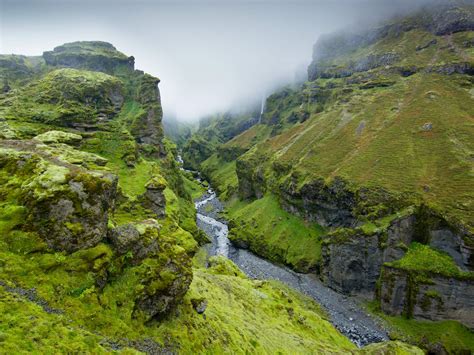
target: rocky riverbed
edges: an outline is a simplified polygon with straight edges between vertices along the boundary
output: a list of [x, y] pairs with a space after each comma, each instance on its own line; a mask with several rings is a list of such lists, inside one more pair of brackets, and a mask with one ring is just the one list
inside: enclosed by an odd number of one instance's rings
[[274, 264], [246, 250], [237, 248], [231, 244], [228, 238], [228, 228], [225, 220], [221, 218], [219, 214], [223, 208], [214, 191], [210, 188], [204, 195], [195, 202], [197, 213], [197, 225], [211, 238], [212, 243], [207, 246], [210, 255], [222, 255], [230, 259], [239, 266], [242, 271], [248, 276], [255, 279], [272, 279], [277, 280], [311, 297], [324, 308], [334, 326], [343, 334], [359, 347], [372, 343], [388, 340], [387, 332], [379, 321], [375, 319], [364, 310], [356, 299], [342, 295], [323, 285], [315, 274], [299, 274], [284, 266]]

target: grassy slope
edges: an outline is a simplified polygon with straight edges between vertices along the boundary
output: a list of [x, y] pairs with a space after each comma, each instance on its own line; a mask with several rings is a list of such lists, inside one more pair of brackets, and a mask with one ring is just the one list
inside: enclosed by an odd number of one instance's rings
[[473, 332], [463, 325], [455, 321], [440, 321], [436, 322], [420, 320], [409, 319], [402, 317], [397, 317], [386, 315], [380, 311], [378, 305], [374, 302], [369, 305], [368, 309], [384, 320], [388, 326], [390, 337], [395, 340], [398, 340], [414, 344], [420, 344], [424, 345], [441, 343], [449, 353], [457, 353], [474, 351], [474, 337]]
[[[254, 281], [238, 276], [222, 274], [223, 270], [232, 270], [232, 266], [216, 267], [210, 269], [200, 268], [194, 270], [194, 279], [184, 301], [173, 315], [164, 320], [145, 325], [139, 320], [131, 318], [127, 310], [127, 290], [133, 283], [133, 273], [108, 286], [100, 295], [91, 290], [86, 276], [83, 281], [84, 285], [77, 288], [74, 276], [58, 267], [47, 272], [36, 269], [34, 276], [28, 272], [38, 260], [32, 259], [17, 266], [30, 276], [21, 284], [27, 288], [39, 286], [38, 296], [46, 296], [51, 306], [63, 310], [64, 314], [49, 314], [25, 298], [0, 290], [0, 305], [5, 316], [0, 324], [2, 348], [14, 351], [38, 350], [42, 352], [57, 351], [87, 351], [100, 352], [108, 349], [106, 338], [126, 347], [128, 339], [149, 339], [184, 353], [201, 352], [220, 353], [224, 350], [234, 353], [258, 352], [263, 353], [308, 353], [312, 348], [331, 352], [348, 351], [356, 348], [346, 338], [341, 335], [327, 322], [318, 307], [310, 300], [278, 284]], [[200, 299], [205, 298], [208, 303], [205, 317], [195, 312], [191, 303], [193, 298]], [[49, 283], [52, 291], [56, 288], [71, 289], [68, 296], [54, 297], [45, 295], [45, 283]], [[74, 258], [62, 262], [74, 264]]]
[[[307, 181], [321, 176], [327, 179], [340, 175], [359, 186], [381, 186], [396, 192], [407, 192], [415, 202], [423, 200], [468, 225], [474, 220], [474, 177], [472, 165], [474, 126], [474, 96], [470, 77], [463, 75], [442, 75], [429, 73], [425, 70], [406, 78], [382, 69], [370, 71], [372, 77], [363, 80], [363, 74], [355, 74], [366, 83], [389, 83], [386, 87], [367, 88], [360, 84], [349, 84], [343, 79], [321, 79], [305, 84], [301, 90], [288, 90], [289, 95], [268, 101], [264, 121], [268, 123], [274, 113], [278, 111], [280, 122], [276, 125], [256, 125], [227, 143], [222, 147], [248, 150], [255, 146], [259, 152], [270, 157], [270, 162], [267, 166], [267, 181], [275, 182], [270, 168], [272, 160], [287, 164]], [[418, 66], [424, 68], [462, 62], [474, 62], [474, 48], [463, 45], [474, 38], [474, 32], [464, 32], [436, 38], [438, 43], [418, 52], [415, 48], [432, 40], [434, 36], [424, 31], [414, 30], [397, 37], [389, 37], [366, 48], [361, 48], [343, 58], [337, 58], [334, 63], [342, 68], [351, 61], [371, 54], [397, 52], [401, 59], [396, 65], [402, 67]], [[247, 202], [231, 200], [228, 214], [230, 218], [237, 216], [236, 225], [253, 231], [246, 237], [264, 245], [259, 252], [274, 260], [282, 249], [295, 250], [301, 249], [301, 238], [283, 238], [275, 234], [268, 214], [262, 212], [275, 208], [268, 202], [276, 199], [267, 194], [261, 201]], [[472, 333], [457, 322], [421, 322], [394, 317], [384, 317], [392, 324], [394, 337], [421, 344], [424, 337], [435, 343], [438, 337], [450, 349], [472, 349]], [[227, 200], [234, 190], [236, 185], [226, 183], [235, 172], [229, 173], [230, 163], [215, 155], [202, 164]], [[335, 86], [322, 102], [306, 100], [314, 92], [313, 85], [326, 89]], [[303, 109], [309, 113], [309, 119], [301, 123], [291, 123], [287, 120], [293, 112]], [[402, 263], [419, 260], [419, 254], [412, 252]], [[440, 259], [440, 267], [452, 266], [452, 260]], [[318, 247], [311, 249], [310, 259], [315, 260]], [[427, 122], [433, 126], [431, 130], [422, 129]]]
[[297, 217], [283, 210], [280, 206], [277, 198], [270, 194], [250, 203], [234, 199], [229, 202], [226, 209], [226, 213], [231, 222], [230, 239], [237, 241], [244, 242], [249, 245], [251, 250], [271, 260], [287, 264], [300, 271], [314, 270], [320, 261], [321, 243], [321, 236], [324, 231], [319, 225], [308, 223]]
[[[280, 162], [287, 162], [310, 179], [316, 176], [342, 176], [363, 185], [382, 186], [394, 191], [406, 191], [418, 193], [424, 200], [448, 210], [467, 223], [472, 217], [474, 196], [473, 173], [469, 157], [474, 148], [471, 138], [474, 134], [472, 96], [462, 85], [466, 83], [464, 78], [422, 74], [416, 74], [397, 83], [394, 87], [355, 91], [347, 104], [336, 104], [328, 111], [314, 116], [309, 120], [292, 128], [260, 145], [259, 149], [273, 155]], [[421, 128], [426, 123], [432, 123], [433, 129], [427, 132]]]
[[[279, 134], [257, 146], [259, 150], [282, 163], [288, 163], [308, 180], [321, 176], [327, 178], [342, 176], [359, 185], [381, 186], [393, 191], [411, 193], [468, 224], [474, 220], [473, 170], [472, 165], [474, 126], [474, 97], [472, 93], [472, 82], [467, 75], [441, 75], [429, 72], [441, 66], [465, 62], [474, 63], [474, 51], [472, 47], [465, 47], [464, 43], [474, 38], [472, 30], [441, 37], [416, 29], [397, 36], [388, 36], [374, 44], [336, 58], [331, 63], [342, 68], [367, 56], [388, 53], [396, 54], [400, 59], [391, 67], [352, 75], [360, 81], [351, 83], [342, 79], [318, 79], [282, 98], [271, 98], [267, 105], [270, 111], [263, 116], [267, 123], [275, 109], [280, 115]], [[286, 118], [302, 107], [308, 112], [310, 118], [303, 123], [289, 124]], [[393, 67], [409, 68], [415, 66], [423, 69], [415, 75], [405, 78], [391, 71]], [[366, 88], [369, 83], [389, 82], [389, 87]], [[317, 87], [316, 91], [325, 97], [314, 100], [305, 99], [314, 94], [313, 84]], [[422, 50], [416, 50], [417, 46], [425, 44], [436, 38], [437, 43]], [[423, 126], [428, 123], [432, 124], [432, 130], [424, 130]], [[315, 107], [324, 103], [324, 111]]]
[[[131, 296], [140, 286], [140, 266], [125, 268], [122, 274], [114, 275], [114, 265], [126, 262], [128, 255], [116, 259], [109, 245], [102, 243], [93, 248], [69, 254], [47, 250], [36, 233], [19, 229], [26, 212], [17, 202], [23, 177], [11, 177], [0, 170], [0, 197], [0, 279], [8, 287], [22, 287], [21, 293], [34, 288], [37, 296], [36, 301], [59, 310], [60, 314], [47, 312], [27, 297], [15, 294], [2, 285], [0, 289], [0, 308], [4, 316], [0, 321], [0, 346], [10, 352], [110, 352], [112, 344], [126, 353], [133, 353], [139, 346], [140, 342], [164, 349], [177, 349], [184, 353], [203, 351], [241, 353], [255, 352], [262, 353], [308, 353], [317, 349], [331, 353], [355, 350], [354, 346], [331, 326], [314, 303], [278, 284], [252, 281], [228, 271], [236, 267], [217, 262], [215, 267], [206, 269], [197, 264], [190, 290], [176, 312], [165, 319], [145, 324], [142, 319], [132, 317], [133, 302]], [[190, 232], [196, 231], [195, 214], [191, 201], [179, 193], [180, 173], [171, 154], [173, 148], [168, 145], [166, 158], [158, 160], [138, 154], [135, 142], [127, 128], [141, 112], [140, 105], [129, 96], [119, 115], [106, 126], [93, 133], [85, 134], [81, 149], [109, 159], [105, 167], [93, 167], [114, 172], [119, 176], [119, 186], [123, 196], [110, 219], [110, 225], [118, 225], [132, 221], [138, 221], [154, 216], [137, 202], [144, 191], [144, 185], [152, 175], [160, 175], [167, 180], [168, 186], [164, 192], [167, 202], [165, 219], [160, 221], [162, 238], [169, 238], [192, 254], [197, 245]], [[29, 138], [51, 129], [74, 130], [32, 121], [30, 115], [7, 120], [21, 138]], [[205, 318], [194, 311], [191, 300], [204, 297], [209, 302]], [[95, 274], [105, 266], [112, 274], [103, 289], [98, 288]], [[202, 190], [187, 176], [182, 187], [191, 197], [197, 197]], [[100, 75], [82, 71], [72, 73], [87, 77], [92, 84]], [[122, 75], [126, 90], [133, 90], [133, 85]], [[33, 99], [27, 103], [31, 113], [37, 108]], [[135, 156], [134, 167], [127, 165], [127, 161]], [[38, 86], [32, 85], [27, 88], [34, 91]], [[53, 113], [59, 108], [51, 106]]]

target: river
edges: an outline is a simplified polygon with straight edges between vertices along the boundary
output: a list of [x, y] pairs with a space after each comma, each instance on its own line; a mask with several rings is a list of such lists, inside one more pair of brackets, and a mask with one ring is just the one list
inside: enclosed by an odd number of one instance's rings
[[249, 277], [255, 279], [272, 279], [277, 280], [306, 295], [312, 297], [326, 311], [333, 325], [359, 347], [372, 343], [388, 340], [387, 333], [382, 324], [363, 309], [358, 300], [338, 293], [322, 284], [317, 275], [297, 273], [287, 267], [272, 263], [246, 250], [237, 248], [228, 240], [228, 229], [227, 222], [219, 216], [223, 206], [213, 190], [209, 188], [207, 192], [195, 202], [197, 213], [197, 226], [209, 236], [212, 242], [206, 246], [209, 255], [222, 255], [230, 259]]

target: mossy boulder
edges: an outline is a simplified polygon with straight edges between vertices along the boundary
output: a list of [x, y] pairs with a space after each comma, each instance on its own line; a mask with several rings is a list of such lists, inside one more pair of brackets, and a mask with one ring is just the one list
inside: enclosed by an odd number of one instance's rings
[[140, 222], [130, 223], [116, 227], [109, 232], [109, 239], [117, 252], [122, 255], [130, 253], [130, 259], [132, 264], [137, 264], [147, 257], [148, 255], [155, 254], [159, 251], [159, 236], [161, 227], [157, 221], [152, 219], [151, 219]]
[[184, 249], [176, 244], [176, 239], [171, 235], [160, 232], [161, 227], [156, 220], [151, 219], [140, 222], [127, 224], [113, 229], [109, 235], [113, 247], [122, 258], [124, 263], [123, 267], [132, 266], [133, 273], [139, 284], [133, 291], [131, 296], [135, 303], [134, 316], [148, 320], [154, 317], [160, 317], [165, 315], [182, 300], [187, 291], [192, 280], [192, 264], [190, 258]]
[[4, 199], [16, 193], [19, 200], [25, 207], [27, 212], [23, 228], [37, 232], [50, 248], [61, 251], [72, 252], [97, 245], [106, 236], [108, 219], [108, 212], [113, 206], [116, 193], [117, 177], [109, 173], [91, 171], [68, 164], [50, 160], [33, 151], [8, 148], [0, 148], [0, 167], [5, 174], [5, 185], [10, 190], [3, 193]]
[[75, 145], [79, 144], [82, 140], [82, 136], [74, 133], [66, 132], [62, 131], [52, 130], [53, 131], [48, 131], [39, 135], [33, 138], [33, 139], [46, 144], [55, 143], [61, 143]]
[[142, 199], [142, 205], [146, 208], [151, 209], [159, 219], [165, 216], [166, 202], [164, 191], [167, 186], [166, 180], [160, 175], [155, 175], [145, 184], [146, 191]]

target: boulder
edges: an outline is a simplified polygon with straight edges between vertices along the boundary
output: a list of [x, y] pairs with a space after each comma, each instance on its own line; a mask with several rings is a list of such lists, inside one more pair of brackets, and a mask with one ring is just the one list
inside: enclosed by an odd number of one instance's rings
[[33, 151], [17, 149], [7, 148], [0, 148], [0, 167], [12, 176], [12, 180], [20, 184], [21, 188], [20, 202], [26, 207], [27, 213], [24, 227], [36, 231], [47, 244], [52, 249], [69, 253], [97, 245], [107, 233], [108, 213], [113, 207], [116, 194], [117, 182], [117, 176], [104, 172], [91, 171], [39, 155]]
[[140, 222], [125, 224], [111, 230], [109, 234], [109, 239], [119, 255], [123, 255], [131, 251], [131, 260], [132, 264], [137, 264], [150, 255], [156, 254], [159, 250], [158, 237], [161, 227], [157, 221], [152, 219], [151, 219]]
[[37, 136], [33, 138], [33, 139], [45, 144], [56, 143], [61, 143], [73, 145], [77, 145], [82, 141], [82, 136], [77, 134], [62, 131], [52, 130], [53, 131], [48, 131]]
[[156, 175], [149, 180], [145, 186], [146, 190], [145, 194], [143, 195], [142, 204], [144, 207], [149, 209], [155, 213], [158, 218], [163, 218], [165, 215], [166, 200], [164, 194], [164, 190], [166, 187], [166, 180], [160, 175]]

